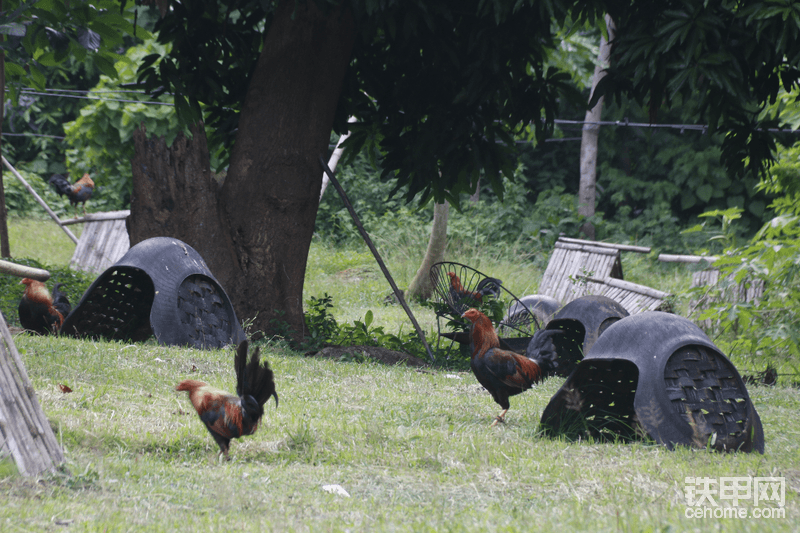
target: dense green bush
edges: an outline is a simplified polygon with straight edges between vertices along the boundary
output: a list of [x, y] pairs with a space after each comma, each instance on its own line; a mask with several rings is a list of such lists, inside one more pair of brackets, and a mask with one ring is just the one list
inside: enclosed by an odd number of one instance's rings
[[[559, 234], [580, 238], [579, 228], [586, 221], [577, 211], [576, 195], [553, 178], [551, 188], [532, 194], [529, 178], [530, 170], [520, 164], [512, 181], [504, 178], [505, 199], [501, 202], [488, 187], [482, 187], [478, 201], [463, 199], [461, 212], [451, 209], [448, 221], [448, 240], [452, 247], [468, 246], [490, 250], [515, 252], [521, 248], [532, 251], [549, 250]], [[365, 227], [375, 241], [390, 249], [406, 248], [424, 249], [430, 234], [433, 210], [428, 206], [421, 208], [401, 201], [402, 192], [395, 198], [388, 198], [393, 185], [379, 181], [379, 172], [371, 167], [364, 157], [359, 156], [354, 164], [337, 168], [337, 176]], [[635, 242], [663, 249], [675, 253], [689, 253], [693, 247], [702, 242], [697, 236], [680, 234], [686, 225], [675, 215], [666, 199], [661, 199], [634, 213], [631, 205], [620, 205], [611, 218], [600, 211], [590, 220], [595, 224], [598, 239], [616, 242]], [[358, 243], [362, 240], [336, 191], [329, 187], [321, 201], [316, 224], [316, 237], [341, 245]]]
[[[76, 120], [63, 125], [67, 142], [66, 161], [69, 172], [76, 177], [88, 171], [102, 191], [98, 199], [102, 199], [106, 210], [123, 209], [129, 207], [132, 188], [131, 160], [134, 155], [133, 132], [141, 126], [145, 127], [148, 135], [164, 137], [167, 144], [171, 144], [182, 129], [179, 125], [174, 108], [168, 101], [169, 96], [162, 96], [158, 101], [161, 105], [146, 102], [151, 99], [123, 89], [120, 85], [136, 82], [138, 65], [144, 57], [150, 54], [164, 54], [166, 49], [151, 40], [143, 45], [131, 47], [115, 66], [119, 76], [115, 81], [104, 75], [90, 93], [96, 100], [82, 108]], [[141, 103], [121, 101], [141, 99]]]
[[[75, 210], [70, 206], [69, 201], [66, 197], [60, 197], [47, 182], [50, 176], [44, 167], [45, 163], [41, 160], [37, 160], [29, 164], [25, 164], [16, 169], [31, 187], [47, 204], [58, 216], [71, 217]], [[3, 181], [7, 209], [10, 214], [17, 216], [41, 218], [48, 216], [44, 209], [18, 180], [7, 172]], [[87, 211], [93, 211], [97, 209], [91, 209], [95, 201], [90, 201], [87, 205]]]
[[[749, 368], [762, 370], [768, 365], [777, 367], [782, 374], [791, 374], [796, 381], [800, 375], [800, 266], [800, 166], [800, 147], [780, 148], [778, 162], [759, 187], [777, 196], [772, 206], [777, 214], [751, 239], [742, 243], [733, 228], [741, 213], [739, 208], [708, 213], [722, 225], [712, 236], [713, 241], [723, 248], [715, 267], [720, 269], [722, 281], [710, 294], [715, 303], [700, 315], [698, 319], [710, 319], [719, 326], [719, 336], [715, 341], [737, 360], [744, 361]], [[751, 285], [758, 282], [764, 283], [764, 295], [754, 301], [731, 300], [724, 294], [731, 286], [744, 283]]]

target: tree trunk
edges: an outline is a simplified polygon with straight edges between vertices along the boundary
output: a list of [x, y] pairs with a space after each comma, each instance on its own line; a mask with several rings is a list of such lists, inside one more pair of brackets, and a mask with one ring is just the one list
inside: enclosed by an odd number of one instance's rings
[[442, 204], [434, 204], [434, 212], [431, 235], [426, 252], [425, 256], [420, 267], [415, 276], [410, 283], [406, 293], [407, 299], [414, 298], [422, 300], [426, 300], [430, 298], [433, 291], [433, 285], [430, 279], [430, 269], [433, 264], [444, 260], [444, 254], [446, 246], [447, 230], [447, 223], [449, 211], [449, 203], [446, 202]]
[[[284, 329], [272, 319], [289, 325], [295, 340], [301, 340], [304, 327], [302, 300], [307, 257], [316, 218], [322, 178], [318, 157], [326, 155], [337, 103], [355, 39], [355, 26], [349, 9], [339, 7], [323, 12], [313, 2], [297, 3], [286, 0], [278, 5], [246, 94], [227, 176], [218, 193], [208, 171], [207, 150], [201, 128], [196, 128], [192, 142], [180, 140], [172, 147], [173, 156], [136, 156], [130, 233], [132, 244], [157, 232], [183, 239], [201, 254], [231, 299], [239, 319], [255, 318], [254, 329], [270, 333]], [[135, 202], [142, 202], [141, 215], [134, 216]], [[148, 160], [160, 167], [143, 168]], [[204, 162], [196, 161], [202, 151]], [[158, 152], [165, 147], [152, 146]]]
[[171, 147], [167, 147], [163, 138], [147, 138], [144, 126], [134, 132], [135, 155], [132, 161], [133, 187], [130, 216], [127, 223], [131, 246], [150, 238], [160, 236], [175, 237], [189, 244], [197, 250], [233, 300], [228, 288], [228, 280], [222, 275], [234, 254], [234, 250], [226, 221], [220, 206], [218, 196], [219, 186], [211, 174], [205, 133], [201, 124], [192, 127], [192, 140], [180, 133]]
[[[578, 199], [578, 213], [583, 216], [589, 217], [595, 214], [596, 192], [596, 176], [597, 150], [600, 124], [592, 124], [600, 122], [604, 98], [600, 98], [594, 107], [586, 112], [582, 135], [580, 158], [580, 181]], [[604, 69], [608, 65], [610, 57], [610, 44], [606, 39], [601, 37], [598, 59], [598, 63], [595, 68], [592, 85], [592, 94], [601, 79], [605, 76]], [[595, 239], [595, 230], [593, 225], [588, 222], [581, 226], [581, 232], [589, 239]], [[612, 19], [607, 14], [605, 18], [609, 39], [612, 40], [614, 28]]]

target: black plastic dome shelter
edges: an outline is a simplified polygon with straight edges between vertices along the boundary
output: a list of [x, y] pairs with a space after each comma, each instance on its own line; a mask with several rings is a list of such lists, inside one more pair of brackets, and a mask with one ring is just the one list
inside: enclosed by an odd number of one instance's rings
[[175, 238], [155, 237], [144, 241], [131, 248], [116, 264], [103, 272], [91, 285], [62, 325], [61, 333], [77, 337], [102, 338], [110, 340], [142, 341], [154, 335], [160, 344], [188, 346], [209, 349], [239, 343], [246, 338], [228, 297], [197, 251], [187, 244]]
[[615, 322], [630, 315], [628, 311], [616, 301], [608, 297], [600, 295], [587, 295], [575, 299], [563, 306], [546, 325], [544, 329], [562, 329], [566, 334], [553, 337], [557, 353], [559, 365], [555, 373], [566, 378], [589, 351], [604, 331]]
[[539, 325], [547, 324], [554, 316], [561, 307], [561, 303], [554, 298], [548, 296], [537, 294], [525, 295], [519, 299], [520, 304], [512, 303], [501, 324], [501, 326], [507, 323], [516, 323], [518, 317], [525, 319], [528, 314], [532, 313]]
[[648, 437], [670, 449], [682, 445], [726, 451], [764, 452], [764, 437], [761, 422], [741, 377], [733, 365], [695, 324], [685, 318], [662, 312], [645, 312], [622, 319], [607, 328], [545, 408], [540, 422], [545, 433], [575, 438], [590, 436], [602, 440], [631, 440]]

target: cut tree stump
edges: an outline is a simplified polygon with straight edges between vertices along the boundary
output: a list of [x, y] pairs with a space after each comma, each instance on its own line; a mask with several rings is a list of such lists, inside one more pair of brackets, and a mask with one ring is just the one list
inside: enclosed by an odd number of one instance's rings
[[14, 460], [20, 473], [26, 476], [37, 476], [45, 472], [54, 470], [66, 460], [50, 425], [41, 408], [4, 317], [0, 313], [0, 393], [0, 458], [10, 454]]

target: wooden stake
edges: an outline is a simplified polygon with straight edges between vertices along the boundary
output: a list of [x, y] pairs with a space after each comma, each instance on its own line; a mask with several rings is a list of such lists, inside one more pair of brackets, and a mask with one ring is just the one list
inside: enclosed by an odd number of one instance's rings
[[48, 280], [50, 277], [50, 273], [46, 270], [20, 265], [10, 262], [4, 260], [0, 260], [0, 273], [7, 274], [23, 278], [29, 278], [43, 282]]
[[0, 450], [9, 450], [20, 473], [26, 476], [37, 476], [47, 471], [53, 471], [66, 460], [50, 425], [42, 410], [4, 318], [0, 313]]
[[348, 198], [345, 192], [322, 157], [320, 155], [319, 160], [330, 181], [341, 197], [346, 207], [350, 213], [359, 232], [374, 256], [391, 287], [397, 299], [400, 303], [411, 321], [431, 360], [435, 363], [435, 358], [430, 347], [425, 338], [424, 334], [405, 300], [403, 294], [396, 285], [392, 277], [366, 231], [361, 223], [359, 218]]

